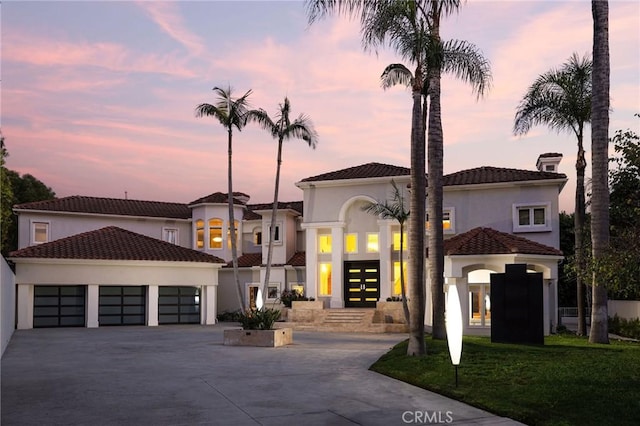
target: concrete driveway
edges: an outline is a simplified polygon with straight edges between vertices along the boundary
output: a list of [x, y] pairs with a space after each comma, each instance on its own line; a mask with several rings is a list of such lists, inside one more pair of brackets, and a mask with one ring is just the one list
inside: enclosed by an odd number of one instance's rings
[[461, 425], [513, 425], [517, 423], [370, 371], [368, 367], [380, 356], [406, 336], [387, 334], [344, 334], [309, 332], [294, 332], [294, 345], [278, 348], [232, 347], [222, 345], [224, 328], [229, 324], [212, 326], [108, 327], [93, 329], [40, 329], [16, 331], [2, 359], [1, 425], [306, 425], [391, 425], [447, 423]]

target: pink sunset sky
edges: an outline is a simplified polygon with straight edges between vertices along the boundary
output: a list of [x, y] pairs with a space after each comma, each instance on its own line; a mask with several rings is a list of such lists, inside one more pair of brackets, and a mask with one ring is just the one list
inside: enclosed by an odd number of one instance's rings
[[[294, 117], [303, 112], [311, 117], [321, 138], [315, 152], [297, 139], [285, 143], [280, 192], [280, 201], [302, 200], [302, 191], [293, 184], [309, 176], [370, 162], [379, 162], [409, 167], [411, 93], [402, 86], [383, 91], [378, 80], [386, 65], [401, 61], [392, 51], [362, 52], [358, 22], [336, 17], [308, 26], [302, 1], [217, 2], [2, 2], [2, 130], [9, 153], [8, 168], [32, 174], [53, 188], [58, 196], [80, 195], [125, 198], [186, 203], [216, 191], [226, 191], [226, 132], [213, 118], [194, 118], [196, 104], [215, 101], [211, 88], [232, 86], [238, 96], [252, 88], [251, 105], [274, 114], [285, 96], [290, 97]], [[561, 210], [573, 211], [576, 140], [572, 134], [554, 134], [545, 127], [536, 127], [524, 138], [511, 135], [515, 110], [526, 89], [538, 75], [565, 62], [573, 52], [583, 55], [591, 52], [592, 34], [591, 2], [587, 1], [469, 1], [456, 14], [443, 21], [442, 36], [446, 39], [465, 39], [476, 44], [491, 62], [494, 83], [486, 97], [477, 101], [470, 88], [448, 77], [443, 80], [443, 122], [445, 142], [445, 174], [481, 165], [533, 169], [539, 153], [560, 152], [565, 156], [559, 169], [570, 178], [561, 195]], [[610, 136], [619, 128], [640, 132], [640, 121], [632, 115], [640, 111], [640, 2], [614, 0], [610, 4], [611, 95]], [[251, 194], [251, 204], [272, 201], [277, 142], [254, 124], [234, 136], [234, 190]], [[590, 151], [590, 133], [586, 133], [585, 146]]]

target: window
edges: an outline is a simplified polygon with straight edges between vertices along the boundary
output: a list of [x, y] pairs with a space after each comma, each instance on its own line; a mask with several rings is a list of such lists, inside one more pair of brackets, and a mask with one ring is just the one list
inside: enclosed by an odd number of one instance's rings
[[491, 313], [490, 290], [490, 284], [469, 284], [469, 326], [491, 326]]
[[331, 263], [319, 263], [319, 292], [321, 296], [326, 296], [331, 295], [332, 285], [332, 267]]
[[[396, 260], [393, 264], [393, 276], [394, 282], [393, 291], [393, 295], [402, 295], [401, 285], [400, 262]], [[405, 291], [407, 291], [408, 278], [407, 271], [407, 262], [403, 261], [402, 266], [404, 277]]]
[[223, 242], [222, 233], [222, 228], [223, 220], [216, 218], [209, 220], [209, 248], [214, 249], [222, 249], [222, 240]]
[[[273, 242], [277, 244], [282, 242], [281, 237], [281, 228], [279, 224], [277, 226], [276, 224], [274, 238]], [[269, 233], [267, 236], [267, 242], [269, 241], [271, 233], [271, 226], [268, 227]]]
[[550, 203], [541, 203], [537, 204], [527, 205], [517, 204], [513, 206], [513, 232], [532, 232], [549, 231], [551, 230], [550, 219]]
[[[394, 232], [393, 235], [393, 250], [395, 251], [399, 251], [400, 249], [400, 233], [398, 232]], [[407, 233], [403, 233], [402, 250], [407, 250], [407, 243], [408, 239], [407, 237]]]
[[290, 282], [290, 287], [291, 291], [294, 291], [301, 295], [303, 295], [305, 294], [304, 283], [298, 282], [292, 282], [291, 284]]
[[280, 297], [280, 283], [274, 282], [276, 283], [270, 282], [267, 288], [267, 299], [272, 299], [274, 300]]
[[318, 249], [319, 253], [331, 253], [332, 249], [332, 238], [330, 234], [324, 234], [318, 236]]
[[[231, 230], [230, 225], [227, 230], [227, 244], [230, 251], [232, 249]], [[234, 222], [235, 233], [236, 237], [236, 247], [238, 247], [238, 241], [237, 237], [239, 232], [238, 226], [239, 228], [239, 223], [236, 219]]]
[[345, 235], [345, 253], [357, 253], [358, 251], [358, 241], [357, 234], [354, 233], [350, 233]]
[[262, 244], [262, 232], [258, 230], [255, 230], [253, 234], [253, 242], [255, 246], [261, 246]]
[[49, 222], [32, 222], [32, 240], [34, 244], [38, 244], [45, 243], [49, 241]]
[[545, 171], [550, 172], [555, 172], [556, 170], [555, 171], [555, 166], [553, 165], [545, 165]]
[[196, 248], [200, 249], [204, 248], [204, 221], [202, 220], [197, 220], [196, 223]]
[[[455, 210], [453, 207], [443, 208], [443, 232], [449, 234], [455, 233]], [[426, 219], [426, 231], [428, 232], [430, 228], [428, 213]]]
[[177, 245], [179, 241], [178, 238], [178, 229], [176, 228], [163, 228], [162, 237], [163, 241], [165, 241]]
[[379, 237], [378, 233], [367, 233], [367, 252], [370, 253], [378, 253], [379, 251]]

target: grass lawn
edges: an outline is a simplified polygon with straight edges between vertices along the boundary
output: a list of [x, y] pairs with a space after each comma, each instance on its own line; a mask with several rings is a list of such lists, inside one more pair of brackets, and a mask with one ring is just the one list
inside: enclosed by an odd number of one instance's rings
[[587, 339], [569, 335], [555, 335], [545, 338], [545, 346], [502, 344], [492, 344], [489, 337], [464, 337], [461, 361], [458, 372], [458, 388], [455, 387], [455, 371], [450, 361], [446, 341], [437, 341], [427, 338], [428, 355], [424, 357], [406, 357], [407, 342], [400, 343], [371, 366], [372, 370], [438, 393], [502, 416], [508, 417], [530, 425], [640, 425], [640, 343], [612, 341], [610, 345], [589, 344]]

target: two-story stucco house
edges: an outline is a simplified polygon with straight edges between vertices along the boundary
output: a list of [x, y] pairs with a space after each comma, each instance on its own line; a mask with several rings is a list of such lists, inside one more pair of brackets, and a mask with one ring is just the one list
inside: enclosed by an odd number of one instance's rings
[[[272, 204], [249, 204], [248, 194], [234, 193], [241, 292], [239, 296], [231, 265], [231, 246], [227, 194], [215, 193], [186, 204], [75, 196], [14, 206], [19, 218], [19, 249], [9, 257], [16, 265], [18, 328], [77, 325], [91, 327], [116, 324], [214, 323], [218, 312], [238, 310], [240, 297], [252, 305], [264, 279]], [[302, 190], [303, 201], [278, 203], [273, 258], [266, 303], [275, 303], [283, 289], [295, 289], [324, 302], [325, 308], [365, 308], [400, 294], [399, 273], [412, 259], [406, 251], [404, 266], [399, 263], [399, 224], [362, 211], [365, 203], [386, 201], [390, 196], [393, 182], [406, 191], [410, 169], [375, 162], [301, 179], [296, 185]], [[467, 333], [489, 334], [491, 319], [489, 273], [504, 272], [505, 264], [524, 263], [529, 270], [544, 274], [544, 317], [546, 334], [555, 327], [557, 307], [557, 263], [562, 257], [559, 247], [559, 194], [568, 179], [557, 170], [562, 154], [543, 154], [538, 158], [537, 171], [482, 167], [449, 174], [444, 177], [445, 278], [448, 285], [458, 286]], [[426, 326], [431, 324], [430, 294], [428, 290]]]

